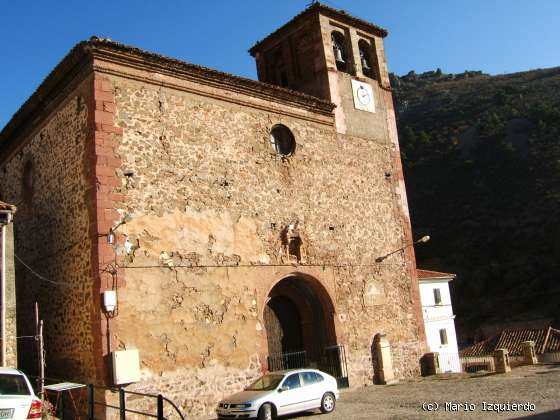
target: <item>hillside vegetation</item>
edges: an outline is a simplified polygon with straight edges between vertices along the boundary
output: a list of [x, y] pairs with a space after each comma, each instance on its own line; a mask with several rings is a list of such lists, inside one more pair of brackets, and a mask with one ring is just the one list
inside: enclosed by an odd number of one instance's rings
[[395, 98], [402, 154], [413, 227], [415, 236], [431, 235], [432, 241], [416, 248], [419, 267], [457, 273], [457, 279], [452, 285], [457, 327], [462, 340], [466, 342], [480, 325], [496, 322], [551, 318], [558, 322], [560, 315], [560, 67], [499, 76], [489, 76], [476, 71], [448, 76], [439, 70], [418, 75], [412, 72], [402, 77], [391, 75]]

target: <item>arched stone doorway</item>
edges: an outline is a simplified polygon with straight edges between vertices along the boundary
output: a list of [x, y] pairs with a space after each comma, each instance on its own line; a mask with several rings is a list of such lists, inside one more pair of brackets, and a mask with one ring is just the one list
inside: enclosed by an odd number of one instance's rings
[[270, 291], [263, 315], [267, 338], [269, 370], [276, 370], [306, 366], [319, 368], [324, 360], [325, 349], [337, 345], [334, 318], [335, 313], [333, 304], [328, 292], [317, 279], [303, 275], [291, 275], [278, 282]]

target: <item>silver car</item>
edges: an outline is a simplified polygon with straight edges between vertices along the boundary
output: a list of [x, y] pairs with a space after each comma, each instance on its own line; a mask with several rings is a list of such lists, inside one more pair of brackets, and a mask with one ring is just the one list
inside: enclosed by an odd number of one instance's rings
[[312, 369], [297, 369], [284, 371], [272, 372], [261, 377], [254, 382], [243, 391], [230, 396], [220, 401], [216, 410], [219, 419], [238, 419], [257, 418], [261, 420], [270, 420], [277, 416], [315, 409], [319, 409], [324, 413], [332, 412], [335, 408], [336, 402], [339, 398], [339, 393], [336, 379], [326, 373]]

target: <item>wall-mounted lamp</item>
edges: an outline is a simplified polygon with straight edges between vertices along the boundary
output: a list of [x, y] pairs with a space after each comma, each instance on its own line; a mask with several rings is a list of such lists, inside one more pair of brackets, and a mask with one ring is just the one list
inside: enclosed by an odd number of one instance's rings
[[429, 235], [425, 235], [416, 241], [410, 243], [402, 247], [383, 256], [379, 257], [376, 258], [374, 262], [379, 263], [383, 261], [390, 256], [409, 247], [419, 243], [425, 243], [429, 241], [430, 240], [430, 236]]
[[126, 214], [120, 222], [118, 222], [116, 226], [110, 228], [108, 233], [107, 236], [107, 242], [109, 245], [113, 245], [115, 240], [115, 232], [120, 226], [129, 222], [132, 220], [131, 216], [128, 214]]

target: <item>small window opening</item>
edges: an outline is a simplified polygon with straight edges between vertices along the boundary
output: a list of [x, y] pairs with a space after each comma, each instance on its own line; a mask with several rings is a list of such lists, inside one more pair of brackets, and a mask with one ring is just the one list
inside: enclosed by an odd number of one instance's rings
[[440, 341], [441, 345], [447, 345], [448, 343], [448, 341], [446, 329], [440, 329], [439, 331], [440, 337]]
[[283, 156], [289, 156], [293, 154], [296, 146], [295, 139], [291, 131], [285, 126], [280, 124], [274, 126], [271, 131], [270, 138], [271, 143], [274, 150], [279, 154]]
[[434, 299], [434, 301], [436, 305], [440, 305], [442, 302], [441, 296], [441, 292], [439, 288], [435, 288], [437, 289], [433, 289]]
[[336, 66], [339, 71], [348, 72], [348, 56], [345, 45], [345, 39], [343, 34], [337, 31], [332, 31], [331, 38], [333, 46], [333, 50]]
[[359, 52], [362, 69], [362, 72], [364, 75], [374, 79], [376, 78], [375, 73], [374, 63], [373, 56], [373, 52], [370, 44], [364, 40], [360, 40], [358, 44], [359, 48]]

